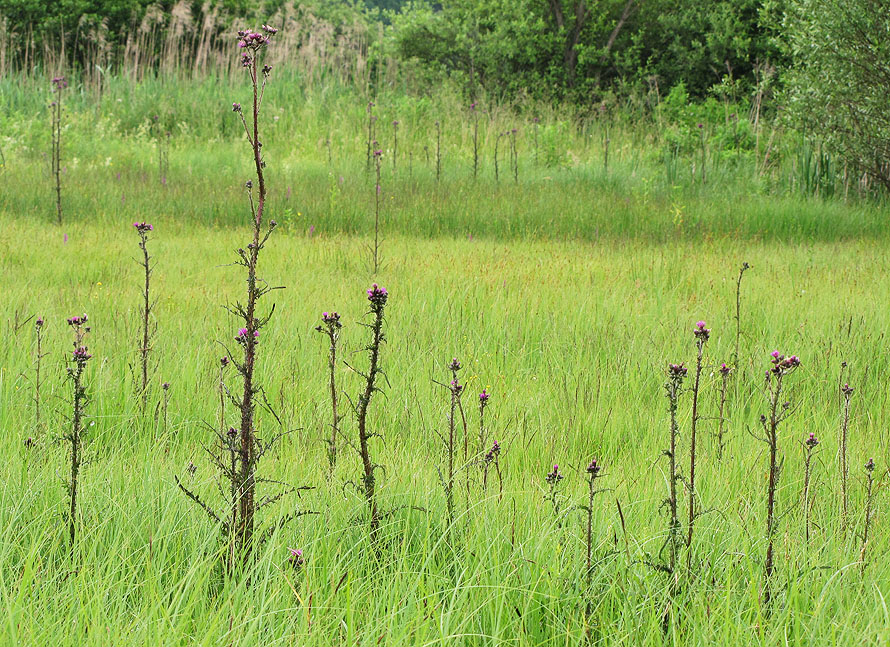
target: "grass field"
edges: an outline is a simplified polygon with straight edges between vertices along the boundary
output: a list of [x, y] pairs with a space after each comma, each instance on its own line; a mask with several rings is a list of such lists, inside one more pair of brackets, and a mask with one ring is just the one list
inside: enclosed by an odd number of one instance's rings
[[[383, 269], [372, 277], [367, 248], [373, 228], [374, 181], [365, 172], [358, 108], [355, 128], [328, 164], [323, 140], [269, 142], [270, 216], [282, 222], [263, 254], [259, 275], [281, 289], [265, 298], [277, 308], [260, 341], [257, 373], [272, 411], [258, 408], [260, 436], [290, 431], [260, 466], [263, 477], [315, 488], [262, 509], [267, 523], [297, 508], [317, 512], [287, 525], [258, 550], [246, 574], [225, 575], [217, 530], [176, 488], [175, 475], [216, 504], [215, 472], [204, 451], [217, 424], [219, 359], [240, 324], [221, 307], [243, 297], [243, 273], [229, 264], [250, 238], [241, 185], [250, 173], [243, 144], [230, 137], [174, 140], [167, 186], [158, 183], [155, 150], [148, 136], [118, 131], [102, 138], [81, 112], [74, 116], [64, 182], [65, 223], [55, 226], [49, 169], [36, 146], [7, 147], [0, 196], [0, 289], [4, 303], [0, 352], [0, 422], [4, 477], [0, 499], [0, 645], [531, 645], [886, 644], [890, 637], [888, 538], [884, 521], [887, 450], [890, 264], [885, 206], [867, 201], [813, 198], [755, 182], [751, 167], [727, 167], [705, 184], [666, 181], [663, 168], [629, 146], [604, 171], [597, 151], [569, 167], [534, 166], [526, 147], [519, 184], [485, 174], [474, 182], [464, 138], [439, 184], [425, 163], [384, 173]], [[361, 369], [367, 340], [365, 289], [374, 281], [388, 288], [383, 392], [372, 404], [370, 423], [379, 432], [380, 497], [387, 514], [378, 545], [369, 542], [363, 500], [352, 485], [360, 479], [358, 458], [344, 444], [337, 468], [329, 470], [323, 441], [330, 421], [326, 340], [313, 330], [323, 310], [343, 314], [343, 359]], [[667, 362], [695, 363], [694, 323], [701, 318], [710, 326], [699, 404], [698, 518], [690, 571], [678, 569], [676, 586], [661, 569], [666, 532], [668, 403], [663, 386]], [[58, 441], [70, 411], [64, 368], [71, 340], [64, 318], [85, 312], [90, 316], [89, 422], [80, 496], [79, 538], [71, 551], [67, 536], [66, 445]], [[801, 356], [802, 368], [786, 379], [793, 414], [781, 428], [774, 601], [763, 604], [767, 447], [755, 438], [767, 406], [762, 380], [775, 348]], [[133, 220], [154, 223], [156, 319], [150, 414], [142, 419], [135, 394], [141, 279]], [[457, 522], [449, 529], [438, 475], [449, 406], [447, 366], [453, 356], [462, 361], [471, 463], [458, 473]], [[733, 361], [737, 275], [741, 262], [751, 263], [742, 284], [740, 357], [726, 400], [727, 454], [719, 461], [715, 444], [721, 363]], [[843, 530], [838, 459], [842, 404], [840, 380], [854, 387], [850, 433], [850, 519]], [[594, 567], [587, 588], [585, 528], [586, 464], [595, 456], [605, 468], [593, 509]], [[43, 424], [33, 424], [34, 315], [44, 316]], [[804, 537], [802, 443], [810, 431], [821, 439], [813, 464], [810, 542]], [[492, 474], [484, 491], [476, 459], [495, 438], [501, 443], [502, 495]], [[866, 460], [878, 463], [869, 541], [863, 555]], [[691, 392], [680, 398], [680, 463], [687, 472]], [[544, 477], [556, 462], [565, 476], [559, 491], [563, 515], [554, 515]], [[476, 395], [489, 390], [488, 445], [479, 444]], [[362, 380], [341, 363], [336, 378], [354, 402]], [[303, 550], [303, 568], [290, 566], [288, 547]], [[23, 99], [19, 123], [40, 119]], [[35, 126], [20, 126], [20, 143]]]

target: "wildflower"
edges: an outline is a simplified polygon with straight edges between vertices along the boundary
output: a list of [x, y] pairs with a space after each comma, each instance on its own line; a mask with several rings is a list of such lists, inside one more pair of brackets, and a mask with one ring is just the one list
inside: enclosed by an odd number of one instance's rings
[[386, 289], [382, 287], [379, 287], [375, 282], [371, 288], [367, 290], [368, 300], [375, 306], [384, 306], [388, 297], [388, 293]]
[[142, 233], [146, 233], [153, 230], [153, 225], [145, 222], [134, 222], [133, 225], [137, 232]]
[[871, 457], [865, 465], [865, 470], [870, 474], [874, 471], [875, 467], [875, 463]]
[[165, 391], [168, 391], [171, 385], [170, 384], [170, 383], [165, 381], [162, 385], [162, 389]]
[[671, 379], [676, 380], [682, 380], [687, 374], [688, 370], [683, 363], [677, 364], [668, 364], [668, 374]]
[[813, 432], [810, 432], [806, 440], [805, 441], [805, 445], [808, 449], [812, 449], [816, 447], [820, 442]]
[[851, 395], [854, 391], [854, 389], [853, 388], [848, 385], [850, 384], [845, 383], [841, 390], [844, 395], [847, 396]]
[[487, 391], [487, 389], [483, 389], [483, 390], [479, 395], [480, 405], [484, 407], [487, 403], [490, 397], [490, 395]]
[[694, 330], [694, 336], [704, 342], [708, 341], [711, 330], [706, 327], [706, 323], [703, 321], [698, 321]]
[[559, 471], [558, 464], [554, 464], [552, 471], [547, 474], [546, 478], [546, 482], [552, 485], [557, 483], [561, 481], [564, 477]]
[[229, 364], [229, 359], [227, 356], [223, 356], [220, 360], [221, 367], [224, 368]]
[[234, 427], [230, 427], [227, 433], [227, 435], [230, 439], [234, 439], [237, 435], [237, 431]]
[[242, 108], [240, 103], [235, 102], [232, 104], [233, 108], [233, 112], [241, 112]]
[[398, 120], [394, 120], [392, 123], [392, 124], [394, 127], [399, 125], [400, 122]]
[[460, 395], [464, 389], [464, 385], [459, 384], [458, 380], [455, 379], [450, 382], [451, 389], [455, 395]]
[[35, 327], [38, 329], [42, 328], [43, 324], [45, 323], [43, 318], [42, 317], [38, 317], [35, 322]]
[[376, 149], [373, 154], [375, 158], [378, 158], [382, 156], [383, 151], [380, 149]]
[[340, 317], [339, 313], [335, 312], [327, 313], [329, 312], [322, 312], [322, 320], [325, 324], [329, 325], [333, 325], [339, 328], [343, 325], [340, 322]]
[[724, 376], [728, 376], [731, 372], [732, 369], [724, 363], [723, 363], [719, 369], [720, 374]]
[[586, 470], [590, 475], [596, 476], [601, 470], [601, 468], [598, 464], [596, 459], [593, 459], [589, 464]]
[[35, 442], [33, 438], [29, 436], [24, 442], [24, 445], [26, 449], [31, 449], [35, 444]]
[[453, 372], [460, 370], [462, 367], [458, 359], [457, 358], [453, 358], [448, 368]]
[[787, 357], [776, 351], [771, 352], [773, 367], [767, 374], [768, 378], [770, 373], [779, 376], [784, 375], [789, 373], [800, 366], [800, 359], [795, 355]]
[[86, 314], [79, 316], [72, 316], [67, 319], [67, 323], [72, 326], [80, 326], [86, 323], [88, 319]]
[[272, 69], [271, 65], [266, 64], [262, 69], [262, 72], [263, 76], [268, 77], [270, 74]]
[[303, 557], [303, 553], [301, 549], [297, 549], [289, 548], [290, 556], [287, 561], [290, 563], [293, 568], [298, 570], [304, 565], [305, 561]]
[[264, 31], [270, 36], [277, 34], [278, 30], [278, 28], [274, 28], [263, 23], [262, 27], [263, 31]]
[[78, 363], [84, 363], [90, 359], [92, 355], [88, 353], [88, 350], [86, 346], [77, 346], [73, 352], [73, 360]]
[[[234, 339], [239, 343], [246, 344], [250, 334], [247, 328], [240, 328]], [[255, 330], [252, 335], [254, 340], [258, 340], [259, 336], [259, 331]]]

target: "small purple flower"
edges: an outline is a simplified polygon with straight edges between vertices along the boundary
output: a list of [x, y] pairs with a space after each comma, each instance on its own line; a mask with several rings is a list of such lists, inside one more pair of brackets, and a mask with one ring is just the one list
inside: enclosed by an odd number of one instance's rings
[[844, 395], [846, 396], [850, 396], [854, 392], [853, 388], [848, 385], [850, 384], [845, 383], [841, 390]]
[[68, 242], [68, 238], [69, 238], [67, 233], [63, 234], [63, 242], [66, 243]]
[[816, 447], [820, 442], [813, 432], [810, 432], [804, 444], [810, 450]]
[[223, 356], [220, 360], [220, 364], [222, 368], [226, 368], [227, 367], [229, 363], [229, 359], [227, 356]]
[[133, 226], [140, 234], [144, 234], [148, 232], [153, 231], [153, 227], [150, 223], [144, 222], [134, 222]]
[[706, 323], [703, 321], [697, 321], [694, 331], [694, 336], [698, 339], [704, 342], [708, 341], [711, 331], [706, 327]]
[[668, 373], [669, 377], [673, 380], [681, 381], [687, 374], [688, 370], [683, 363], [677, 364], [668, 364]]
[[305, 561], [303, 557], [303, 553], [301, 549], [297, 549], [289, 548], [290, 555], [287, 561], [294, 569], [298, 570], [304, 565]]
[[168, 391], [171, 385], [170, 383], [165, 381], [165, 382], [162, 383], [162, 388], [164, 391]]
[[73, 352], [73, 360], [78, 363], [84, 363], [89, 360], [92, 356], [88, 351], [87, 346], [78, 346]]
[[240, 103], [235, 102], [232, 104], [233, 110], [233, 112], [241, 112], [242, 108]]
[[34, 439], [30, 436], [24, 441], [24, 445], [26, 449], [30, 449], [34, 447], [35, 443]]
[[499, 441], [495, 440], [490, 450], [486, 454], [484, 458], [485, 461], [490, 463], [498, 457], [500, 453], [500, 448]]
[[553, 468], [547, 475], [545, 481], [550, 484], [554, 485], [560, 482], [564, 477], [559, 471], [559, 467], [558, 464], [554, 464]]
[[368, 299], [374, 306], [381, 307], [386, 303], [388, 296], [387, 288], [379, 287], [375, 282], [371, 288], [367, 290]]
[[875, 464], [873, 458], [870, 458], [866, 464], [865, 465], [865, 469], [870, 475], [875, 469]]
[[45, 322], [43, 318], [43, 317], [38, 316], [35, 322], [35, 325], [37, 329], [41, 329]]
[[723, 363], [719, 369], [720, 374], [723, 376], [727, 376], [731, 373], [732, 369], [727, 364]]
[[263, 23], [262, 27], [263, 31], [264, 31], [270, 36], [277, 34], [279, 30], [278, 28], [274, 28]]
[[[240, 328], [234, 339], [239, 343], [246, 344], [250, 334], [247, 328]], [[253, 332], [253, 336], [254, 340], [258, 340], [259, 336], [259, 330]]]
[[379, 158], [381, 157], [383, 153], [382, 149], [378, 149], [374, 150], [373, 154], [375, 158]]
[[586, 470], [588, 474], [590, 474], [595, 478], [601, 470], [601, 466], [598, 464], [596, 459], [593, 459], [589, 464]]
[[454, 357], [449, 365], [448, 369], [453, 372], [459, 371], [462, 367], [462, 366], [458, 359]]
[[490, 393], [487, 392], [487, 389], [483, 389], [483, 391], [479, 394], [479, 398], [480, 404], [483, 408], [487, 404], [490, 398]]
[[73, 316], [68, 318], [67, 321], [68, 325], [75, 327], [83, 326], [88, 320], [87, 314], [85, 314], [81, 316]]

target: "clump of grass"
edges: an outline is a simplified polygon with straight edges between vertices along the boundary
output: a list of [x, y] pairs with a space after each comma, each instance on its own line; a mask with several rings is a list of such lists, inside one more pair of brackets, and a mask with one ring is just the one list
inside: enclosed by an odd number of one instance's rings
[[86, 412], [85, 411], [89, 398], [84, 380], [84, 374], [88, 362], [92, 357], [85, 343], [85, 337], [90, 331], [90, 327], [86, 325], [88, 320], [86, 315], [70, 317], [67, 321], [74, 334], [74, 348], [67, 371], [67, 375], [72, 388], [72, 410], [70, 431], [64, 438], [68, 441], [70, 450], [70, 476], [67, 484], [69, 499], [69, 533], [70, 543], [73, 551], [76, 536], [79, 475], [82, 463], [82, 444]]
[[777, 521], [776, 508], [776, 495], [780, 473], [778, 432], [780, 424], [791, 414], [790, 401], [781, 402], [785, 378], [800, 366], [800, 359], [794, 355], [786, 357], [777, 350], [772, 353], [772, 366], [766, 373], [766, 383], [768, 398], [769, 415], [761, 415], [760, 421], [765, 435], [762, 440], [767, 444], [769, 453], [769, 464], [767, 494], [766, 534], [767, 546], [764, 567], [765, 578], [763, 602], [768, 605], [771, 600], [771, 581], [775, 569], [774, 558], [774, 539]]

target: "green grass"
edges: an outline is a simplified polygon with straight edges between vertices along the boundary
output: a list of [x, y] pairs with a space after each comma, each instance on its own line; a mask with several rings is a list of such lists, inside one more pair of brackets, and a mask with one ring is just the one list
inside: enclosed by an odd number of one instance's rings
[[[519, 183], [468, 178], [466, 139], [454, 153], [441, 184], [418, 162], [384, 178], [384, 269], [372, 278], [367, 250], [374, 182], [365, 174], [360, 124], [336, 146], [333, 168], [328, 168], [323, 142], [283, 138], [269, 142], [270, 215], [283, 223], [262, 254], [260, 274], [274, 286], [275, 315], [262, 334], [257, 374], [280, 421], [259, 409], [260, 435], [291, 431], [259, 467], [264, 477], [316, 488], [262, 510], [265, 524], [297, 508], [316, 511], [279, 531], [259, 550], [249, 573], [227, 578], [220, 568], [218, 534], [175, 486], [176, 474], [217, 505], [213, 470], [202, 447], [213, 441], [218, 364], [239, 324], [221, 307], [242, 297], [244, 282], [232, 251], [249, 241], [241, 184], [249, 175], [243, 146], [226, 137], [184, 136], [173, 144], [169, 185], [159, 186], [150, 140], [138, 133], [91, 123], [81, 111], [70, 128], [64, 226], [53, 225], [53, 203], [39, 150], [30, 147], [26, 96], [0, 192], [0, 331], [0, 447], [4, 455], [0, 501], [0, 645], [575, 645], [587, 640], [601, 645], [884, 644], [890, 639], [890, 542], [884, 520], [888, 456], [890, 280], [884, 205], [813, 199], [751, 182], [743, 167], [715, 177], [703, 188], [692, 181], [669, 186], [647, 152], [617, 154], [607, 175], [594, 154], [563, 168], [532, 167], [525, 157]], [[325, 309], [343, 314], [343, 358], [361, 370], [364, 364], [366, 289], [373, 280], [389, 288], [384, 392], [372, 403], [371, 424], [386, 440], [377, 443], [381, 502], [387, 510], [379, 554], [368, 542], [363, 502], [351, 484], [360, 478], [358, 458], [347, 449], [333, 473], [328, 473], [323, 440], [329, 419], [325, 338], [313, 330]], [[700, 318], [712, 328], [704, 373], [697, 487], [705, 513], [698, 520], [691, 581], [683, 570], [675, 599], [668, 601], [668, 576], [653, 567], [665, 537], [667, 405], [663, 387], [667, 362], [694, 361], [693, 324]], [[471, 453], [478, 453], [476, 393], [490, 390], [489, 435], [503, 444], [504, 496], [478, 486], [478, 467], [461, 471], [457, 525], [446, 533], [445, 504], [437, 473], [448, 409], [447, 364], [455, 356], [463, 362]], [[794, 414], [782, 428], [775, 604], [762, 606], [767, 455], [753, 434], [766, 407], [762, 376], [774, 348], [801, 356], [803, 367], [788, 379]], [[65, 361], [71, 341], [64, 318], [85, 312], [91, 317], [87, 464], [82, 473], [78, 543], [69, 553], [65, 512], [66, 446], [57, 440], [67, 424]], [[138, 342], [140, 283], [134, 220], [152, 221], [157, 329], [149, 421], [140, 419], [134, 389]], [[594, 509], [595, 568], [586, 590], [582, 519], [578, 510], [557, 521], [544, 500], [546, 472], [560, 463], [566, 507], [584, 502], [584, 467], [593, 456], [606, 467]], [[730, 361], [735, 341], [735, 279], [742, 260], [752, 265], [743, 282], [741, 359], [728, 400], [728, 456], [718, 462], [714, 445], [720, 362]], [[852, 528], [841, 531], [837, 456], [841, 362], [854, 392], [850, 447]], [[801, 504], [803, 440], [811, 430], [822, 439], [815, 463], [812, 540], [805, 545]], [[33, 425], [33, 319], [39, 313], [46, 320], [44, 426]], [[865, 563], [860, 563], [865, 461], [874, 456], [880, 485]], [[686, 473], [691, 399], [681, 400], [681, 466]], [[337, 380], [355, 400], [361, 379], [341, 364]], [[308, 563], [299, 574], [287, 566], [288, 547], [302, 548]], [[159, 403], [164, 380], [172, 383], [166, 423]], [[667, 640], [661, 628], [664, 609], [671, 609]], [[627, 544], [617, 513], [617, 499], [626, 517]], [[469, 501], [462, 483], [465, 472], [472, 475]]]

